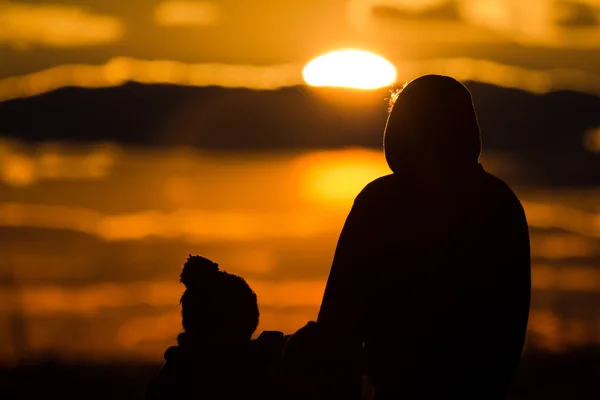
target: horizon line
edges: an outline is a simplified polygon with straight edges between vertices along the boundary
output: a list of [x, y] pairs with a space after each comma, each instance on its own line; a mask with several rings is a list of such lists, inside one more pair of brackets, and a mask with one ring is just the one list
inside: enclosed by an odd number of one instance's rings
[[[86, 88], [106, 88], [122, 86], [127, 83], [152, 84], [167, 84], [192, 87], [208, 87], [241, 88], [256, 90], [276, 90], [290, 87], [305, 86], [310, 87], [301, 76], [304, 64], [293, 63], [264, 66], [238, 64], [206, 63], [193, 64], [169, 60], [145, 60], [126, 57], [116, 57], [103, 64], [63, 64], [27, 74], [0, 79], [0, 102], [36, 96], [67, 87]], [[489, 84], [505, 88], [517, 89], [536, 94], [544, 94], [560, 91], [573, 91], [600, 96], [600, 74], [574, 69], [555, 68], [551, 69], [534, 69], [506, 64], [484, 59], [464, 58], [439, 58], [419, 61], [405, 61], [392, 63], [397, 69], [399, 78], [394, 84], [403, 83], [422, 75], [433, 73], [451, 76], [459, 80]], [[348, 90], [365, 91], [365, 89], [344, 88]]]

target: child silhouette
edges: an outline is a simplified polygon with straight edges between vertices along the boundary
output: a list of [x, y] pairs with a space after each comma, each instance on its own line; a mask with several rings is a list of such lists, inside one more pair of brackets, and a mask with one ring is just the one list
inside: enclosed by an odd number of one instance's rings
[[146, 392], [146, 399], [184, 399], [193, 398], [230, 399], [234, 398], [259, 399], [268, 398], [269, 379], [265, 368], [261, 368], [252, 349], [251, 338], [258, 325], [259, 315], [257, 296], [242, 277], [220, 270], [217, 264], [203, 257], [190, 255], [181, 272], [180, 279], [186, 288], [181, 298], [181, 310], [184, 332], [178, 335], [178, 345], [168, 348], [164, 355], [166, 362], [162, 369], [149, 385]]

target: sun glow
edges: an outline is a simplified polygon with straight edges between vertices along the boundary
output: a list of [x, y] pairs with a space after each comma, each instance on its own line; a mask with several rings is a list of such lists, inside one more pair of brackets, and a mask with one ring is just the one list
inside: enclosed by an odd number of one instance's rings
[[312, 152], [298, 158], [297, 162], [302, 178], [302, 188], [304, 196], [312, 202], [316, 202], [320, 206], [330, 205], [336, 208], [341, 209], [350, 205], [356, 196], [368, 183], [375, 179], [391, 173], [381, 152], [377, 151], [361, 149], [344, 149], [346, 150]]
[[375, 89], [393, 84], [396, 79], [396, 69], [389, 61], [378, 55], [361, 50], [341, 50], [328, 53], [318, 57], [309, 62], [303, 69], [303, 77], [307, 84], [314, 86], [345, 87], [359, 89]]

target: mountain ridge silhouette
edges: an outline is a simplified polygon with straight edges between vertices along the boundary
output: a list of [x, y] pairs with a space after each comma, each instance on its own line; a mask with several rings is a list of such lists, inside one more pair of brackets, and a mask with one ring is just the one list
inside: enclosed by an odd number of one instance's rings
[[[387, 116], [387, 100], [391, 94], [388, 88], [371, 91], [295, 86], [271, 91], [216, 87], [191, 87], [172, 85], [150, 85], [127, 83], [118, 87], [90, 89], [67, 87], [34, 97], [10, 100], [0, 103], [0, 135], [27, 141], [62, 140], [80, 142], [112, 141], [117, 143], [156, 146], [189, 146], [215, 150], [267, 150], [357, 147], [380, 148], [383, 129]], [[585, 152], [581, 137], [586, 131], [600, 125], [600, 97], [579, 92], [561, 91], [542, 95], [475, 82], [467, 82], [477, 108], [485, 150], [510, 151], [560, 151]]]

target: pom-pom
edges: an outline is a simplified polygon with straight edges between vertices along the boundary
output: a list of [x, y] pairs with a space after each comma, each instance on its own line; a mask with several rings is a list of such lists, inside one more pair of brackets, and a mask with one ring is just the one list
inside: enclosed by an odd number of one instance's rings
[[199, 287], [203, 285], [209, 284], [218, 276], [219, 272], [218, 264], [206, 258], [197, 255], [195, 256], [189, 255], [187, 262], [185, 263], [180, 276], [180, 281], [188, 288]]

